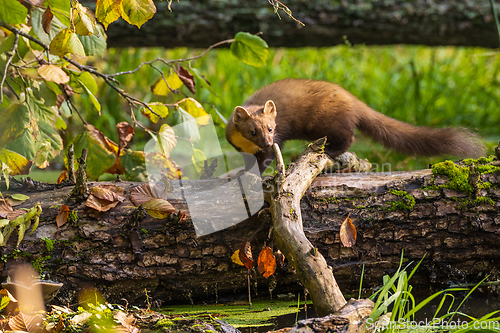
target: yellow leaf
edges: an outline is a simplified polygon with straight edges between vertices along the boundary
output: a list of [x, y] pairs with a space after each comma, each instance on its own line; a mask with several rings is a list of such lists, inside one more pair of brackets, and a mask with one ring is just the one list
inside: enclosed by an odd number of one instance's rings
[[107, 30], [108, 25], [116, 20], [121, 17], [122, 13], [122, 0], [97, 0], [95, 14], [96, 12], [96, 17], [104, 26]]
[[61, 30], [53, 39], [50, 44], [50, 53], [60, 57], [64, 56], [68, 53], [79, 56], [85, 56], [85, 52], [83, 46], [77, 36], [70, 28], [66, 28]]
[[156, 12], [156, 8], [152, 0], [123, 0], [122, 5], [122, 18], [130, 24], [136, 25], [139, 28], [146, 22], [153, 17]]
[[169, 214], [175, 211], [175, 209], [167, 200], [158, 198], [153, 198], [147, 202], [143, 205], [143, 207], [149, 215], [153, 217], [153, 218], [160, 219], [166, 218]]
[[176, 90], [174, 89], [179, 89], [183, 84], [183, 83], [180, 79], [177, 74], [172, 74], [166, 78], [166, 82], [161, 77], [151, 88], [151, 90], [154, 94], [163, 96], [167, 96], [171, 91], [171, 89]]
[[[158, 149], [165, 157], [169, 157], [171, 152], [176, 145], [177, 145], [177, 142], [175, 134], [173, 128], [171, 127], [167, 124], [163, 124], [160, 129], [158, 137], [158, 145], [159, 145]], [[155, 145], [155, 149], [157, 148]]]
[[84, 36], [90, 36], [95, 33], [96, 27], [96, 23], [94, 15], [92, 11], [88, 7], [83, 7], [80, 3], [76, 2], [74, 10], [74, 16], [77, 18], [75, 22], [75, 30], [77, 34]]
[[[148, 106], [161, 117], [163, 118], [167, 116], [169, 112], [167, 107], [166, 106], [161, 104], [161, 103], [156, 102], [154, 103], [148, 103]], [[151, 112], [148, 108], [144, 107], [140, 110], [144, 115], [154, 123], [158, 123], [159, 117]]]
[[243, 262], [240, 259], [239, 254], [240, 250], [239, 249], [235, 251], [231, 257], [231, 260], [235, 263], [241, 266], [244, 266]]
[[39, 75], [43, 78], [48, 81], [57, 83], [58, 84], [63, 84], [69, 82], [70, 78], [64, 71], [60, 66], [54, 65], [42, 65], [38, 70]]
[[200, 126], [208, 125], [209, 119], [208, 115], [201, 104], [193, 98], [189, 97], [182, 100], [177, 103], [177, 105], [196, 119], [196, 123]]

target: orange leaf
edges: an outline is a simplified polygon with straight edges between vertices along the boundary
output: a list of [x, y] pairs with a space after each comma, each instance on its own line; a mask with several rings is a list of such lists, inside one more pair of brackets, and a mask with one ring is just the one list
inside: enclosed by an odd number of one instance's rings
[[248, 240], [244, 240], [240, 246], [239, 257], [242, 262], [246, 268], [250, 270], [252, 268], [253, 264], [253, 258], [251, 250], [251, 245], [249, 241]]
[[69, 214], [69, 207], [66, 205], [62, 205], [58, 214], [56, 217], [56, 221], [58, 228], [61, 227], [67, 222]]
[[32, 316], [19, 312], [16, 316], [9, 318], [9, 325], [11, 330], [27, 332], [32, 332], [37, 331], [41, 329], [41, 324], [43, 324], [43, 319], [37, 315]]
[[275, 273], [276, 267], [276, 259], [271, 248], [269, 247], [264, 247], [260, 253], [258, 259], [258, 269], [261, 274], [266, 278], [270, 276]]
[[0, 200], [0, 218], [4, 218], [3, 219], [7, 218], [8, 214], [14, 211], [11, 205], [7, 200], [1, 199]]
[[357, 233], [356, 229], [352, 222], [352, 220], [348, 216], [344, 221], [341, 226], [340, 229], [340, 239], [342, 243], [345, 247], [351, 247], [356, 243]]
[[244, 266], [243, 262], [241, 261], [239, 255], [240, 251], [239, 249], [235, 251], [231, 257], [232, 262], [233, 262], [241, 266]]
[[61, 84], [69, 82], [70, 78], [63, 69], [59, 66], [55, 65], [46, 64], [41, 66], [38, 69], [38, 74], [43, 78], [48, 81], [53, 82], [59, 84]]
[[57, 184], [59, 184], [65, 181], [68, 177], [66, 170], [63, 170], [59, 176], [57, 180]]

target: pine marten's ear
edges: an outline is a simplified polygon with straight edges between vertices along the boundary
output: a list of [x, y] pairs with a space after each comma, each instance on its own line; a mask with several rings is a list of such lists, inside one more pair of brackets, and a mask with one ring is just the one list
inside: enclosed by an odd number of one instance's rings
[[275, 115], [276, 113], [276, 107], [273, 101], [272, 100], [268, 100], [265, 105], [264, 108], [263, 113], [267, 115]]
[[251, 117], [247, 110], [243, 107], [239, 106], [237, 106], [234, 111], [234, 115], [233, 118], [235, 123], [243, 123]]

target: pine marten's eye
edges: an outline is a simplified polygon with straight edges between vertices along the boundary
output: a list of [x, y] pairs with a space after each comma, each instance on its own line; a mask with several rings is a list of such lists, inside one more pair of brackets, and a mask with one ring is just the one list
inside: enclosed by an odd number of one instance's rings
[[252, 136], [256, 136], [256, 134], [257, 134], [255, 130], [254, 129], [251, 133]]
[[272, 132], [273, 130], [270, 126], [268, 129], [269, 132]]

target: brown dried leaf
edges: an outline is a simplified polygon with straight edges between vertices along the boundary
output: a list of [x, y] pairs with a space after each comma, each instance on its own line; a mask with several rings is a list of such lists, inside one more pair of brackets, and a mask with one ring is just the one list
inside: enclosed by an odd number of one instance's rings
[[13, 209], [11, 205], [7, 200], [1, 199], [0, 200], [0, 218], [4, 218], [2, 219], [8, 218], [8, 214], [13, 212]]
[[123, 148], [125, 148], [132, 138], [134, 134], [134, 127], [128, 123], [126, 122], [121, 122], [116, 125], [118, 133], [119, 141], [119, 151], [123, 150]]
[[251, 250], [251, 245], [249, 241], [248, 240], [244, 240], [240, 246], [239, 257], [242, 262], [246, 268], [250, 270], [252, 268], [253, 264], [253, 258]]
[[140, 331], [138, 327], [134, 326], [134, 325], [136, 321], [135, 317], [131, 314], [128, 315], [122, 311], [115, 312], [114, 319], [117, 321], [126, 329], [126, 332], [131, 333], [139, 333]]
[[169, 214], [175, 211], [175, 209], [167, 200], [163, 199], [153, 198], [144, 204], [143, 207], [149, 215], [151, 215], [153, 218], [160, 219], [166, 218]]
[[59, 229], [61, 227], [67, 222], [69, 214], [69, 207], [66, 205], [62, 205], [58, 214], [56, 217], [56, 223]]
[[264, 247], [260, 253], [258, 259], [258, 269], [261, 274], [266, 278], [270, 276], [275, 273], [276, 267], [276, 259], [273, 253], [273, 250], [269, 247]]
[[135, 206], [143, 205], [147, 202], [154, 198], [162, 199], [167, 200], [167, 196], [163, 188], [156, 184], [152, 183], [145, 183], [130, 190], [131, 194], [130, 199]]
[[341, 226], [340, 229], [340, 239], [342, 243], [345, 247], [351, 247], [356, 243], [357, 233], [356, 229], [352, 222], [352, 220], [348, 216], [344, 221]]
[[54, 16], [50, 8], [50, 6], [48, 6], [42, 16], [42, 27], [46, 34], [49, 34], [51, 29], [51, 25], [53, 17]]
[[102, 199], [100, 199], [95, 196], [91, 194], [88, 198], [85, 204], [87, 207], [92, 208], [100, 212], [102, 212], [110, 210], [110, 209], [115, 207], [119, 202], [120, 201], [110, 201]]
[[9, 320], [9, 325], [11, 330], [18, 331], [29, 332], [33, 332], [37, 331], [41, 329], [41, 324], [43, 324], [43, 320], [40, 316], [36, 315], [32, 316], [20, 312], [15, 316], [11, 317]]
[[59, 176], [57, 180], [57, 184], [59, 184], [63, 182], [68, 178], [67, 171], [65, 170], [63, 170]]
[[185, 69], [182, 66], [178, 65], [177, 75], [178, 75], [180, 79], [189, 90], [191, 93], [195, 94], [195, 83], [193, 75], [192, 75]]
[[123, 202], [126, 197], [126, 190], [120, 186], [112, 185], [106, 185], [98, 185], [91, 188], [91, 194], [100, 199], [109, 201], [111, 202], [116, 201]]

